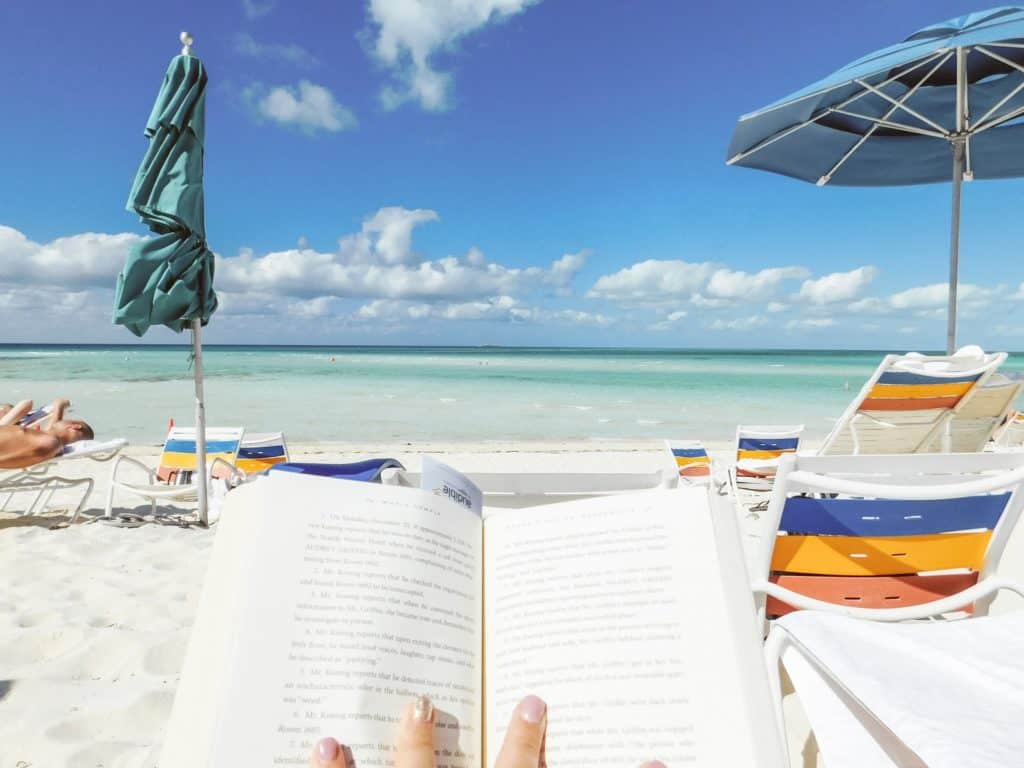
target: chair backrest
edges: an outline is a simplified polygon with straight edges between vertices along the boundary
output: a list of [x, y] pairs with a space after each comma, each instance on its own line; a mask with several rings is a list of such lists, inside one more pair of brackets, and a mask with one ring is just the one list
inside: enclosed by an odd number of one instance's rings
[[[197, 464], [197, 445], [195, 428], [174, 427], [169, 432], [159, 462], [158, 476], [164, 481], [187, 480], [190, 473], [195, 471]], [[239, 426], [228, 428], [206, 428], [206, 464], [208, 465], [218, 458], [234, 466], [245, 430]]]
[[[996, 382], [995, 379], [1005, 379], [997, 373], [984, 385], [975, 387], [961, 407], [953, 413], [950, 423], [951, 441], [949, 448], [952, 453], [968, 453], [982, 451], [1002, 424], [1013, 417], [1017, 400], [1024, 386], [1024, 382], [1004, 380]], [[940, 435], [932, 444], [932, 450], [937, 452], [942, 450], [942, 440]]]
[[941, 436], [949, 419], [968, 403], [976, 388], [983, 385], [1007, 357], [1006, 353], [986, 354], [979, 351], [978, 355], [926, 356], [917, 354], [887, 355], [836, 424], [818, 452], [823, 455], [882, 454], [918, 453], [942, 449]]
[[288, 451], [283, 432], [276, 433], [263, 433], [245, 434], [239, 448], [235, 467], [249, 475], [259, 474], [265, 472], [275, 465], [288, 462]]
[[670, 456], [671, 465], [680, 477], [691, 483], [701, 484], [710, 482], [712, 467], [711, 459], [702, 443], [697, 440], [666, 440], [665, 444]]
[[738, 487], [756, 490], [768, 490], [777, 471], [779, 460], [784, 455], [797, 452], [801, 435], [804, 429], [804, 425], [758, 426], [737, 426], [735, 476]]
[[1002, 447], [1020, 447], [1024, 446], [1024, 412], [1017, 410], [1008, 414], [1006, 423], [1000, 428], [995, 440], [997, 444]]
[[[973, 454], [858, 456], [788, 456], [782, 461], [766, 514], [761, 518], [763, 536], [756, 568], [758, 575], [801, 595], [846, 607], [867, 608], [903, 608], [958, 594], [994, 572], [1024, 503], [1024, 454]], [[771, 597], [765, 605], [768, 617], [785, 614], [793, 608]]]

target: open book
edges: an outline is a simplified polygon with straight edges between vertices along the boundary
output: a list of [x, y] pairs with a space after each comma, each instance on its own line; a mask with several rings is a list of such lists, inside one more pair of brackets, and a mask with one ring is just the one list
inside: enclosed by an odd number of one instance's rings
[[163, 751], [160, 768], [305, 765], [314, 742], [329, 734], [351, 748], [356, 767], [390, 765], [395, 725], [410, 698], [426, 693], [436, 706], [437, 767], [464, 768], [492, 765], [514, 706], [524, 694], [538, 694], [550, 705], [546, 752], [548, 765], [633, 767], [650, 758], [672, 765], [781, 767], [782, 759], [735, 519], [731, 510], [711, 510], [706, 489], [653, 490], [479, 515], [423, 490], [277, 473], [231, 493], [226, 503]]

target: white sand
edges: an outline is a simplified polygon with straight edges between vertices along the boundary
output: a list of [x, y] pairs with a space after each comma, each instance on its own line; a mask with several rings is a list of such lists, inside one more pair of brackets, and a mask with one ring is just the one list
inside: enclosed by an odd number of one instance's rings
[[[33, 518], [0, 513], [0, 694], [0, 768], [153, 768], [156, 762], [216, 528], [182, 527], [191, 507], [161, 507], [154, 519], [140, 499], [116, 497], [115, 511], [135, 511], [151, 521], [137, 528], [117, 528], [91, 521], [102, 512], [111, 465], [78, 460], [60, 469], [63, 476], [93, 476], [97, 484], [78, 524], [67, 526], [68, 515], [58, 509]], [[398, 458], [411, 470], [419, 469], [420, 452], [444, 456], [447, 462], [466, 471], [593, 471], [595, 467], [621, 471], [654, 471], [665, 462], [660, 444], [653, 442], [571, 445], [530, 444], [416, 445], [416, 455], [407, 447], [332, 445], [292, 446], [292, 460], [345, 461], [381, 455]], [[152, 465], [160, 449], [132, 447], [126, 452]], [[54, 501], [67, 504], [70, 492]]]
[[[82, 461], [61, 474], [95, 476], [97, 483], [80, 525], [67, 526], [67, 515], [56, 511], [35, 518], [0, 514], [0, 699], [0, 768], [155, 768], [215, 531], [180, 525], [190, 508], [161, 507], [153, 519], [147, 507], [127, 498], [118, 499], [117, 510], [141, 513], [150, 520], [139, 528], [122, 529], [90, 521], [101, 512], [110, 465]], [[388, 455], [402, 460], [409, 469], [419, 469], [419, 452], [438, 454], [463, 471], [654, 471], [666, 461], [658, 442], [637, 443], [587, 443], [559, 446], [539, 444], [415, 445], [416, 455], [407, 447], [369, 446], [360, 451], [345, 445], [292, 447], [292, 460], [335, 461]], [[807, 728], [794, 703], [789, 701], [792, 764], [815, 765], [813, 757], [805, 763], [800, 751]], [[1005, 557], [1007, 575], [1024, 578], [1024, 533], [1013, 537]], [[131, 448], [129, 453], [152, 464], [158, 456], [158, 448]], [[995, 611], [1018, 607], [1020, 602], [999, 598]], [[710, 446], [717, 461], [728, 455], [728, 445]]]

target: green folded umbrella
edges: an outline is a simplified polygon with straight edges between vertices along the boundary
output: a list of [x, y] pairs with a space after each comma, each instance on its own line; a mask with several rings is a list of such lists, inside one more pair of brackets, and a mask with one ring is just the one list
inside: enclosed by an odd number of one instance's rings
[[186, 31], [179, 36], [184, 46], [181, 54], [171, 61], [145, 129], [150, 144], [137, 173], [126, 208], [137, 213], [155, 235], [132, 248], [118, 279], [115, 295], [114, 321], [141, 338], [152, 325], [164, 325], [175, 331], [192, 330], [196, 426], [196, 480], [200, 523], [208, 523], [205, 445], [205, 411], [203, 391], [201, 330], [218, 306], [213, 287], [214, 257], [207, 244], [204, 219], [203, 171], [206, 72], [200, 60], [191, 55], [192, 38]]
[[176, 331], [186, 330], [196, 318], [205, 325], [218, 306], [213, 287], [214, 257], [207, 245], [204, 219], [203, 160], [206, 72], [198, 57], [182, 54], [171, 61], [145, 129], [150, 144], [137, 173], [126, 208], [137, 213], [156, 235], [132, 248], [116, 285], [114, 322], [123, 325], [140, 337], [153, 325], [164, 325]]

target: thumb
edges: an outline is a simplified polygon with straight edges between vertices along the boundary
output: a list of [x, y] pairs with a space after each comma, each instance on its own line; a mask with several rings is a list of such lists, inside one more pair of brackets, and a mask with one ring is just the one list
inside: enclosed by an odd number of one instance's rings
[[435, 764], [434, 737], [435, 723], [435, 710], [428, 696], [420, 696], [407, 705], [398, 730], [394, 764], [396, 768], [434, 768]]
[[346, 768], [347, 763], [346, 756], [346, 749], [334, 739], [330, 737], [324, 737], [314, 747], [309, 762], [309, 768]]
[[529, 695], [519, 702], [513, 714], [506, 732], [504, 740], [495, 764], [495, 768], [536, 768], [544, 764], [543, 751], [547, 720], [547, 704], [537, 696]]

